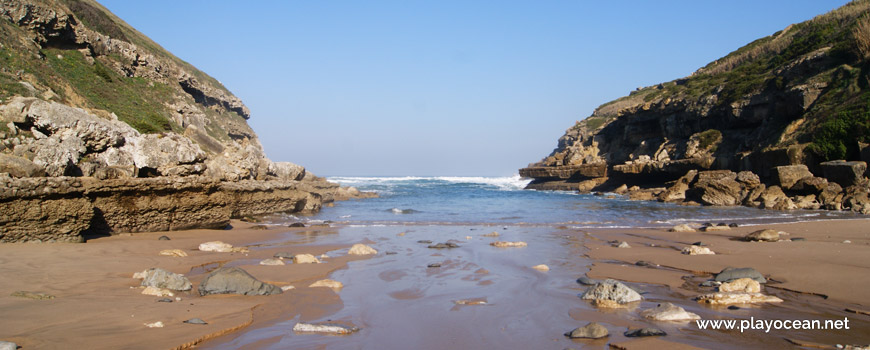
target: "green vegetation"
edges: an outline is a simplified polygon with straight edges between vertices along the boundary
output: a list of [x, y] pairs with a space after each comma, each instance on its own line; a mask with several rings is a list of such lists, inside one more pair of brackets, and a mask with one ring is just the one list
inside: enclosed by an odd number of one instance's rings
[[42, 51], [46, 58], [45, 63], [49, 69], [64, 79], [77, 94], [84, 97], [90, 107], [114, 112], [120, 120], [129, 124], [139, 131], [145, 133], [154, 133], [179, 129], [170, 119], [163, 102], [172, 100], [173, 89], [166, 85], [147, 81], [146, 79], [122, 76], [104, 65], [99, 59], [89, 63], [81, 52], [74, 50], [47, 49]]
[[129, 40], [120, 27], [108, 16], [106, 12], [85, 1], [73, 0], [62, 0], [62, 3], [68, 7], [73, 13], [84, 25], [93, 30], [99, 32], [112, 38], [127, 41]]
[[591, 117], [590, 117], [585, 120], [588, 130], [595, 130], [602, 126], [607, 120], [605, 117], [595, 116]]
[[702, 149], [707, 149], [722, 139], [722, 133], [718, 130], [714, 129], [710, 129], [703, 132], [696, 134], [699, 142], [699, 147]]
[[813, 142], [808, 149], [820, 156], [824, 160], [851, 159], [857, 159], [859, 150], [857, 142], [870, 142], [870, 93], [865, 93], [863, 104], [854, 106], [846, 110], [841, 111], [822, 122], [813, 135]]

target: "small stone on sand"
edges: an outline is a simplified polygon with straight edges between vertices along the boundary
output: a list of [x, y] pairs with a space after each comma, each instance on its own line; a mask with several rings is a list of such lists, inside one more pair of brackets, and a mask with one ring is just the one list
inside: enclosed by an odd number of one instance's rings
[[500, 248], [515, 247], [526, 247], [528, 243], [521, 241], [512, 242], [508, 241], [496, 241], [489, 244], [492, 246]]
[[549, 271], [550, 269], [547, 265], [543, 264], [539, 264], [532, 267], [533, 269], [544, 272]]
[[214, 252], [233, 252], [233, 246], [227, 243], [219, 241], [209, 241], [211, 242], [206, 242], [199, 245], [198, 249], [201, 251]]
[[154, 287], [152, 286], [148, 286], [142, 290], [141, 294], [145, 295], [149, 295], [161, 297], [170, 297], [174, 296], [173, 292], [167, 289]]
[[609, 334], [608, 330], [603, 326], [595, 322], [591, 322], [586, 325], [582, 327], [577, 328], [571, 331], [564, 334], [566, 336], [572, 338], [586, 338], [597, 339], [607, 337]]
[[164, 326], [164, 324], [160, 321], [156, 321], [158, 322], [150, 323], [145, 323], [144, 325], [149, 328], [163, 328]]
[[296, 324], [293, 328], [293, 332], [312, 333], [327, 333], [332, 334], [343, 335], [350, 334], [359, 330], [357, 327], [350, 327], [342, 325], [334, 324], [309, 324], [300, 322]]
[[285, 265], [285, 263], [282, 259], [274, 258], [263, 259], [259, 264], [261, 265], [276, 266]]
[[11, 296], [16, 297], [31, 299], [38, 300], [45, 300], [54, 299], [55, 296], [45, 293], [40, 292], [20, 291], [16, 291], [11, 294]]
[[761, 288], [760, 283], [750, 278], [740, 278], [729, 282], [722, 283], [719, 287], [719, 292], [742, 292], [759, 293]]
[[322, 263], [317, 258], [310, 254], [298, 254], [293, 257], [293, 262], [296, 264], [317, 263]]
[[743, 239], [747, 241], [777, 242], [780, 238], [780, 234], [784, 233], [776, 230], [768, 229], [763, 230], [759, 230], [749, 233]]
[[164, 250], [160, 250], [159, 255], [163, 256], [182, 257], [187, 257], [188, 255], [187, 253], [180, 249], [168, 249]]
[[497, 237], [501, 234], [498, 233], [500, 232], [494, 231], [493, 232], [485, 234], [483, 234], [483, 237]]
[[682, 250], [682, 254], [691, 255], [715, 255], [715, 252], [712, 251], [708, 248], [695, 245], [691, 245], [691, 246], [684, 247]]
[[286, 285], [288, 286], [284, 286], [280, 287], [282, 291], [286, 291], [295, 289], [295, 287], [291, 285]]
[[192, 324], [202, 325], [206, 325], [209, 324], [200, 318], [193, 318], [191, 319], [190, 319], [183, 321], [183, 323]]
[[627, 242], [623, 241], [618, 244], [614, 245], [615, 247], [620, 248], [631, 248], [631, 247]]
[[340, 282], [334, 280], [328, 279], [324, 279], [315, 282], [308, 287], [327, 287], [332, 289], [337, 292], [341, 290], [343, 288], [343, 284]]
[[371, 247], [364, 244], [355, 244], [349, 249], [348, 254], [351, 255], [372, 255], [377, 254], [377, 250], [376, 250]]
[[682, 224], [680, 225], [676, 225], [668, 231], [673, 232], [695, 232], [695, 229], [686, 224]]

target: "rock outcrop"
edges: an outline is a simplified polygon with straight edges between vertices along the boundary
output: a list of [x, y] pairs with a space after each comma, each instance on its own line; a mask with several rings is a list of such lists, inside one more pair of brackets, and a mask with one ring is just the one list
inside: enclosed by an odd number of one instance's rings
[[[854, 67], [862, 67], [870, 56], [858, 51], [857, 29], [870, 25], [870, 21], [863, 14], [870, 10], [870, 3], [859, 1], [749, 44], [683, 78], [633, 91], [629, 95], [601, 105], [587, 118], [568, 129], [547, 157], [520, 170], [521, 176], [533, 178], [527, 188], [534, 189], [615, 192], [628, 195], [630, 199], [724, 206], [744, 205], [775, 210], [815, 209], [848, 210], [870, 214], [870, 206], [865, 199], [867, 188], [868, 135], [863, 121], [869, 111], [863, 97], [867, 90]], [[653, 189], [666, 186], [662, 192]]]
[[373, 196], [351, 188], [341, 187], [317, 177], [296, 164], [268, 160], [256, 135], [246, 122], [251, 113], [245, 105], [217, 81], [170, 54], [93, 1], [5, 0], [0, 1], [0, 45], [5, 61], [0, 74], [0, 162], [0, 242], [41, 241], [82, 241], [83, 236], [130, 232], [225, 227], [230, 218], [274, 212], [315, 211], [330, 201]]

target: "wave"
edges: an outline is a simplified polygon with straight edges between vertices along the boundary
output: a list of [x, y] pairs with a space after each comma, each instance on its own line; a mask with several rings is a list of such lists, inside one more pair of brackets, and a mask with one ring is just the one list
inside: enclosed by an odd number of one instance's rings
[[492, 186], [502, 190], [522, 190], [532, 179], [521, 178], [518, 174], [508, 177], [470, 177], [448, 176], [420, 177], [413, 176], [393, 177], [327, 177], [328, 180], [344, 185], [352, 185], [360, 187], [365, 186], [375, 186], [408, 185], [417, 182], [430, 182], [452, 184], [464, 184]]

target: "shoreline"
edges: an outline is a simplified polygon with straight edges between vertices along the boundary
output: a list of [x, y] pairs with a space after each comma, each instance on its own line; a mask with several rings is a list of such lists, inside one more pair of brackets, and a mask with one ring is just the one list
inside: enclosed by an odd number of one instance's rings
[[[0, 277], [9, 282], [0, 287], [0, 307], [7, 315], [24, 315], [0, 321], [0, 339], [16, 342], [25, 348], [60, 348], [73, 343], [92, 348], [188, 348], [195, 345], [221, 348], [250, 332], [268, 334], [270, 328], [285, 327], [288, 322], [328, 319], [374, 328], [348, 337], [325, 337], [322, 341], [355, 341], [378, 331], [376, 323], [349, 312], [378, 312], [360, 304], [360, 296], [376, 297], [388, 291], [383, 286], [365, 287], [353, 276], [387, 263], [384, 253], [392, 249], [410, 255], [412, 250], [396, 248], [417, 238], [475, 237], [462, 245], [474, 252], [493, 254], [502, 262], [496, 265], [454, 256], [449, 252], [420, 251], [425, 260], [447, 259], [443, 274], [421, 269], [429, 278], [452, 280], [451, 274], [479, 265], [493, 272], [479, 276], [470, 269], [462, 280], [477, 281], [479, 289], [487, 287], [496, 276], [514, 273], [499, 266], [532, 253], [534, 262], [547, 262], [553, 269], [546, 274], [542, 294], [554, 293], [547, 288], [569, 291], [562, 302], [572, 302], [571, 319], [601, 318], [613, 327], [637, 327], [637, 320], [595, 308], [573, 295], [586, 289], [572, 281], [578, 277], [611, 278], [646, 287], [657, 297], [680, 303], [694, 312], [723, 313], [690, 300], [702, 292], [697, 283], [726, 266], [754, 267], [773, 280], [764, 293], [786, 297], [788, 308], [749, 307], [765, 317], [795, 316], [801, 307], [831, 317], [845, 315], [863, 325], [870, 324], [868, 315], [843, 310], [869, 311], [870, 303], [863, 291], [870, 289], [870, 280], [859, 278], [870, 272], [865, 252], [870, 248], [870, 234], [862, 230], [869, 219], [835, 219], [804, 222], [742, 226], [728, 231], [680, 233], [657, 228], [576, 229], [560, 226], [526, 227], [509, 224], [437, 225], [406, 223], [391, 226], [286, 228], [255, 229], [257, 225], [233, 220], [233, 230], [199, 230], [126, 234], [96, 239], [84, 244], [39, 244], [17, 243], [0, 245]], [[156, 266], [187, 275], [196, 287], [205, 275], [203, 267], [220, 262], [239, 265], [264, 282], [297, 287], [283, 294], [266, 297], [221, 295], [201, 297], [191, 292], [181, 292], [182, 302], [156, 303], [157, 297], [141, 295], [132, 273]], [[700, 334], [697, 329], [686, 337], [638, 341], [615, 334], [607, 342], [625, 347], [659, 344], [714, 347], [704, 336], [720, 339], [722, 334]], [[279, 251], [335, 255], [324, 265], [257, 266], [257, 262]], [[492, 252], [483, 233], [497, 226], [505, 239], [525, 236], [534, 246], [522, 249], [518, 258], [507, 252]], [[789, 237], [804, 237], [808, 241], [753, 243], [732, 240], [763, 225], [792, 233]], [[195, 248], [199, 243], [216, 240], [250, 248], [249, 254], [199, 252]], [[391, 294], [394, 301], [418, 303], [428, 300], [426, 288], [405, 288]], [[688, 257], [674, 248], [703, 240], [717, 255]], [[347, 292], [336, 293], [326, 288], [307, 288], [311, 281], [341, 275]], [[340, 252], [354, 243], [368, 243], [380, 251], [376, 256], [352, 257]], [[557, 252], [533, 242], [529, 232], [565, 239]], [[19, 290], [50, 293], [57, 298], [49, 300], [31, 300], [9, 296]], [[183, 248], [190, 256], [182, 258], [156, 255], [161, 249]], [[245, 345], [264, 348], [282, 341], [273, 335]], [[493, 307], [499, 307], [499, 295], [472, 291], [466, 296], [488, 298]], [[210, 323], [205, 326], [182, 324], [183, 320], [198, 317]], [[815, 342], [833, 343], [841, 333], [810, 339]], [[142, 323], [162, 320], [167, 327], [149, 330]], [[628, 249], [610, 247], [613, 240], [624, 240], [633, 247]], [[369, 272], [373, 273], [414, 273], [406, 269]], [[659, 266], [641, 267], [633, 263], [641, 259]], [[780, 336], [771, 335], [765, 344], [776, 346]], [[569, 341], [580, 347], [606, 343]], [[520, 295], [513, 303], [535, 303]], [[446, 230], [456, 232], [440, 237], [431, 236]], [[162, 234], [172, 237], [172, 241], [157, 241]], [[523, 274], [540, 275], [517, 266]], [[408, 261], [422, 263], [419, 255]], [[407, 238], [396, 235], [400, 231], [409, 233]], [[564, 342], [559, 332], [552, 337]]]

